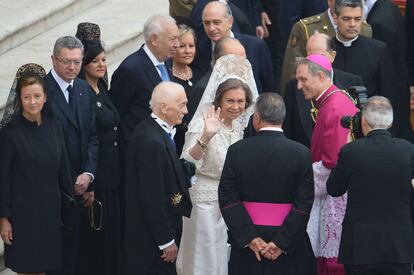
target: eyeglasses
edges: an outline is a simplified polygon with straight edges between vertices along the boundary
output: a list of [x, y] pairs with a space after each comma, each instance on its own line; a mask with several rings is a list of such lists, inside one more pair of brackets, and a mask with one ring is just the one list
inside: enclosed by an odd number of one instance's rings
[[76, 60], [62, 60], [56, 57], [54, 58], [60, 63], [65, 66], [70, 66], [72, 64], [75, 66], [80, 66], [82, 63], [82, 61]]

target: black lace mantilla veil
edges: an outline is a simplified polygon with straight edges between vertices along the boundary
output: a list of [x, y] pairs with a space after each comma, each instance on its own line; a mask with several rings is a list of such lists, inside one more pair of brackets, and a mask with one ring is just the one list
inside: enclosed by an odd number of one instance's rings
[[36, 74], [45, 79], [46, 73], [45, 69], [41, 66], [37, 64], [33, 63], [29, 63], [22, 66], [17, 70], [16, 75], [14, 80], [6, 103], [4, 112], [2, 118], [0, 122], [0, 129], [4, 128], [13, 118], [16, 114], [20, 112], [21, 107], [19, 103], [19, 99], [17, 97], [17, 93], [16, 89], [18, 80], [24, 75], [30, 73]]
[[[89, 22], [83, 22], [78, 24], [77, 29], [75, 36], [81, 41], [84, 46], [85, 52], [84, 61], [90, 58], [88, 55], [96, 55], [96, 50], [98, 51], [103, 50], [104, 46], [101, 37], [101, 33], [99, 25]], [[107, 88], [109, 87], [108, 75], [106, 71], [103, 80], [104, 83]], [[79, 75], [82, 79], [85, 79], [83, 70], [82, 69]]]
[[231, 54], [220, 57], [215, 64], [208, 83], [193, 118], [189, 124], [188, 129], [189, 132], [202, 132], [204, 125], [203, 115], [213, 103], [216, 92], [219, 85], [228, 79], [232, 78], [236, 78], [242, 81], [248, 85], [252, 93], [252, 103], [249, 108], [247, 108], [241, 116], [235, 120], [236, 123], [240, 123], [244, 129], [247, 125], [250, 117], [254, 111], [254, 104], [258, 96], [257, 86], [256, 85], [250, 62], [246, 58], [236, 55]]

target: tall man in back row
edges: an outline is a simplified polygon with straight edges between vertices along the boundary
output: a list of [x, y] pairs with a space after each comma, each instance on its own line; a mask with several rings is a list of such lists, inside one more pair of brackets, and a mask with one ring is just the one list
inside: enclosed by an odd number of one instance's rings
[[285, 107], [282, 99], [279, 95], [271, 93], [263, 93], [257, 100], [253, 117], [253, 123], [258, 135], [238, 142], [229, 147], [218, 190], [220, 208], [233, 240], [230, 263], [230, 275], [262, 275], [285, 274], [308, 275], [316, 274], [315, 262], [308, 236], [306, 232], [306, 227], [314, 196], [312, 168], [309, 150], [304, 146], [285, 137], [281, 128], [285, 114]]
[[327, 195], [326, 188], [326, 181], [332, 168], [336, 165], [338, 153], [341, 147], [346, 143], [349, 130], [341, 127], [340, 121], [343, 116], [356, 114], [357, 110], [349, 95], [335, 86], [332, 81], [332, 66], [329, 59], [323, 55], [315, 54], [298, 60], [296, 75], [298, 82], [298, 89], [302, 90], [307, 100], [313, 100], [316, 108], [316, 121], [311, 140], [311, 154], [313, 165], [315, 188], [315, 198], [308, 226], [308, 232], [317, 261], [318, 275], [331, 275], [344, 274], [343, 266], [338, 264], [337, 260], [342, 220], [346, 206], [345, 197], [333, 198]]

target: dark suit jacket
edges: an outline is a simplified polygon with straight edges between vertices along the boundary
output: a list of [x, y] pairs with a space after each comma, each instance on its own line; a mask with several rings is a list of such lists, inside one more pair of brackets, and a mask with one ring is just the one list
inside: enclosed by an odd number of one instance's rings
[[409, 80], [410, 86], [414, 86], [414, 0], [407, 0], [406, 3], [406, 8], [405, 23], [407, 35], [407, 62], [409, 73]]
[[394, 91], [395, 95], [394, 96], [393, 106], [399, 110], [397, 111], [394, 120], [398, 127], [397, 135], [412, 141], [414, 141], [414, 137], [411, 128], [409, 119], [410, 115], [409, 104], [410, 97], [409, 88], [409, 82], [407, 70], [407, 66], [406, 37], [404, 21], [402, 14], [397, 6], [389, 0], [378, 0], [374, 5], [370, 11], [367, 18], [367, 22], [371, 25], [373, 33], [373, 38], [385, 42], [387, 45], [387, 50], [391, 56], [392, 66], [396, 74], [396, 79]]
[[414, 234], [411, 216], [413, 209], [413, 188], [411, 181], [414, 175], [414, 146], [405, 140], [393, 138], [387, 130], [372, 130], [365, 138], [359, 139], [344, 146], [340, 151], [337, 166], [333, 169], [327, 182], [327, 190], [330, 195], [336, 197], [348, 192], [347, 207], [343, 223], [343, 227], [339, 252], [339, 261], [344, 264], [351, 265], [356, 265], [390, 263], [411, 263], [414, 259]]
[[[220, 208], [233, 240], [232, 254], [239, 254], [239, 271], [233, 274], [271, 274], [269, 268], [287, 275], [292, 270], [292, 266], [301, 266], [295, 270], [295, 274], [313, 274], [315, 268], [313, 264], [314, 258], [306, 231], [306, 227], [314, 198], [314, 188], [312, 167], [309, 149], [302, 145], [286, 138], [282, 132], [268, 131], [261, 131], [255, 136], [237, 142], [229, 147], [218, 190]], [[280, 226], [266, 226], [253, 224], [252, 220], [242, 202], [250, 202], [280, 204], [292, 204], [292, 208]], [[256, 237], [261, 237], [267, 242], [272, 241], [288, 254], [274, 262], [265, 260], [261, 268], [252, 251], [245, 246]], [[234, 264], [231, 259], [230, 266]]]
[[153, 90], [162, 80], [153, 64], [142, 47], [138, 51], [128, 56], [115, 71], [112, 77], [111, 83], [110, 96], [121, 117], [120, 130], [120, 140], [127, 143], [136, 126], [147, 116], [151, 113], [149, 106], [149, 102]]
[[[244, 47], [246, 51], [247, 58], [251, 64], [257, 87], [259, 94], [263, 92], [275, 92], [276, 88], [270, 52], [268, 47], [264, 41], [256, 37], [238, 33], [234, 33], [235, 38], [239, 40]], [[197, 43], [197, 53], [196, 58], [194, 61], [194, 65], [203, 73], [207, 72], [211, 68], [212, 52], [212, 48], [211, 39], [205, 38]]]
[[51, 112], [56, 119], [61, 123], [62, 127], [69, 159], [72, 171], [72, 175], [76, 178], [80, 173], [87, 172], [96, 175], [98, 148], [98, 140], [96, 132], [95, 122], [94, 101], [95, 95], [91, 90], [89, 86], [84, 80], [77, 78], [74, 81], [73, 90], [76, 109], [76, 114], [74, 114], [64, 96], [62, 91], [50, 72], [48, 73], [45, 80], [48, 94], [47, 110]]
[[[297, 79], [293, 79], [287, 82], [284, 99], [286, 108], [286, 116], [283, 125], [284, 134], [289, 138], [301, 143], [309, 148], [314, 124], [310, 114], [311, 106], [310, 101], [305, 99], [302, 91], [298, 90], [297, 85]], [[353, 74], [334, 69], [334, 83], [338, 88], [347, 90], [352, 86], [363, 86], [361, 78]]]
[[[165, 264], [161, 258], [161, 252], [158, 247], [169, 242], [174, 239], [178, 246], [180, 240], [182, 221], [182, 216], [190, 217], [191, 203], [188, 191], [188, 187], [182, 167], [165, 131], [159, 126], [153, 118], [149, 116], [136, 127], [130, 141], [126, 166], [126, 193], [125, 232], [126, 274], [151, 274], [150, 270], [153, 265], [166, 265], [166, 268], [173, 268], [175, 264]], [[173, 199], [181, 198], [177, 204], [173, 204]]]

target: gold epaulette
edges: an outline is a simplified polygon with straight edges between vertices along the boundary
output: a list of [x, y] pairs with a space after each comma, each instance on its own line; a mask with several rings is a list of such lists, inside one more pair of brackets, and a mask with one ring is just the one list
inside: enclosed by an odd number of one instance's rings
[[307, 25], [308, 25], [319, 22], [321, 21], [321, 17], [320, 15], [317, 15], [313, 16], [298, 20], [303, 27], [305, 31], [306, 39], [309, 39], [309, 33]]

